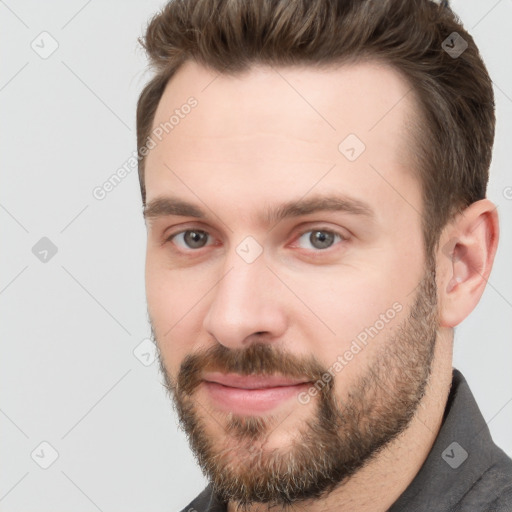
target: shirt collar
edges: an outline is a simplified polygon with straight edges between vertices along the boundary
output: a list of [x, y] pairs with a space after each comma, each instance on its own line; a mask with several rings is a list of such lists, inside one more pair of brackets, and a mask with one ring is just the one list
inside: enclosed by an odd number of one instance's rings
[[441, 428], [429, 454], [413, 481], [388, 511], [393, 512], [443, 510], [452, 510], [480, 477], [494, 462], [493, 442], [487, 425], [470, 390], [467, 382], [459, 370], [453, 369], [452, 384], [445, 411]]

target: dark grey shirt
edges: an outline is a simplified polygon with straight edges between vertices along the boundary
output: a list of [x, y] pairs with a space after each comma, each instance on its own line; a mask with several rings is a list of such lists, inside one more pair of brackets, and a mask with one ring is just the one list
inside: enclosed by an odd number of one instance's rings
[[[441, 428], [430, 453], [410, 485], [387, 512], [512, 512], [512, 460], [493, 442], [489, 430], [465, 379], [459, 370], [453, 368], [453, 380]], [[210, 485], [187, 507], [180, 512], [227, 512], [227, 504], [221, 502], [213, 495]]]

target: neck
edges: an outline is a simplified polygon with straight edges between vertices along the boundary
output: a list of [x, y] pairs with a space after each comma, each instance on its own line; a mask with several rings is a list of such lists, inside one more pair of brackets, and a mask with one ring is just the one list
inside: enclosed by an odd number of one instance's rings
[[[411, 483], [426, 459], [439, 432], [452, 380], [452, 351], [453, 339], [450, 331], [441, 328], [438, 333], [431, 374], [423, 397], [412, 420], [406, 430], [379, 452], [377, 456], [339, 487], [322, 499], [305, 502], [287, 507], [286, 512], [302, 511], [306, 509], [310, 512], [324, 512], [350, 510], [361, 512], [386, 512]], [[255, 504], [249, 508], [247, 512], [269, 512], [266, 504]], [[237, 512], [236, 504], [231, 501], [228, 505], [228, 512]]]

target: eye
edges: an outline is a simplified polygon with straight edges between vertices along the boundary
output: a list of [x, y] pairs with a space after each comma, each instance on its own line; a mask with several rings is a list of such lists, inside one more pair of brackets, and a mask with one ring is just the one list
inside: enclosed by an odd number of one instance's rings
[[[321, 229], [314, 229], [302, 233], [298, 240], [299, 247], [300, 246], [307, 249], [313, 249], [324, 250], [330, 248], [336, 240], [341, 241], [347, 239], [338, 233], [332, 231]], [[307, 244], [305, 248], [303, 244]]]
[[166, 240], [172, 241], [179, 247], [183, 249], [199, 249], [207, 245], [206, 243], [209, 236], [207, 232], [200, 230], [184, 230], [186, 231], [179, 232], [172, 235]]

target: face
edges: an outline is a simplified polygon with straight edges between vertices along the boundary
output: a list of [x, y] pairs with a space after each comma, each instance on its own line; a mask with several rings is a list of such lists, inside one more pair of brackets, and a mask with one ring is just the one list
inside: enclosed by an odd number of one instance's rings
[[[409, 87], [396, 72], [378, 63], [351, 64], [332, 69], [255, 67], [238, 77], [217, 75], [190, 61], [169, 82], [155, 115], [154, 132], [174, 115], [175, 123], [150, 151], [146, 163], [146, 217], [148, 230], [146, 276], [148, 310], [162, 371], [182, 425], [200, 464], [222, 498], [244, 504], [262, 502], [280, 505], [320, 497], [336, 488], [407, 427], [421, 400], [430, 371], [437, 326], [435, 265], [423, 255], [421, 187], [415, 176], [409, 132], [416, 109]], [[184, 108], [192, 96], [195, 108]]]

